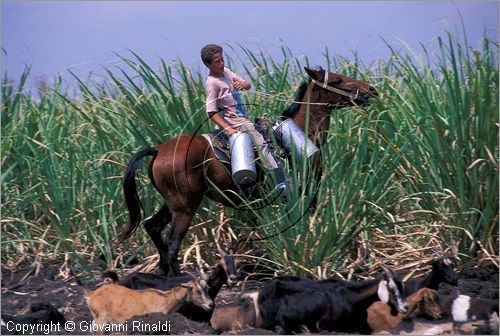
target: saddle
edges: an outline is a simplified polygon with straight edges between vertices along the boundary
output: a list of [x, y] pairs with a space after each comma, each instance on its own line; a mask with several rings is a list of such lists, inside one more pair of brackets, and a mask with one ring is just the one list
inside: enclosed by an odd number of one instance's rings
[[231, 162], [230, 157], [229, 143], [228, 142], [227, 136], [223, 135], [220, 130], [216, 129], [212, 133], [206, 134], [201, 134], [208, 142], [217, 159], [223, 163], [230, 166]]

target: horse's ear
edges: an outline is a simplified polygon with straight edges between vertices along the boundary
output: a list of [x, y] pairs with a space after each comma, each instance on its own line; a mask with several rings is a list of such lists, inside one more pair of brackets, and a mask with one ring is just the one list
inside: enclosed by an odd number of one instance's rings
[[320, 81], [323, 76], [325, 72], [325, 70], [321, 68], [317, 68], [313, 69], [312, 68], [304, 67], [304, 69], [309, 76], [311, 78]]

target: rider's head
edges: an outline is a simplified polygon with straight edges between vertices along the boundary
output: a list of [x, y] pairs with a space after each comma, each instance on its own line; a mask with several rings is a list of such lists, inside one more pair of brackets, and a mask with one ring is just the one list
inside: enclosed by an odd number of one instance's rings
[[212, 62], [216, 54], [218, 54], [218, 53], [222, 55], [223, 49], [221, 46], [214, 44], [208, 44], [201, 49], [201, 58], [204, 64], [208, 67]]

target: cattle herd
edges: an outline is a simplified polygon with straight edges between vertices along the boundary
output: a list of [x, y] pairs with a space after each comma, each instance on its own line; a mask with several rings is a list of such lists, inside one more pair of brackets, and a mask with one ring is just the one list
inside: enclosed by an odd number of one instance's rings
[[[231, 332], [252, 328], [266, 329], [283, 334], [330, 332], [357, 334], [368, 334], [394, 330], [404, 320], [420, 317], [436, 320], [442, 319], [452, 321], [454, 332], [460, 333], [461, 323], [477, 320], [487, 320], [498, 331], [498, 301], [458, 294], [441, 296], [437, 291], [441, 283], [456, 285], [458, 277], [449, 258], [443, 257], [435, 259], [432, 263], [432, 270], [425, 278], [411, 279], [404, 282], [391, 268], [382, 266], [380, 276], [374, 279], [361, 281], [349, 281], [338, 279], [317, 280], [292, 276], [281, 276], [270, 279], [259, 290], [244, 293], [235, 301], [223, 304], [214, 303], [223, 285], [231, 287], [238, 283], [238, 268], [240, 261], [231, 254], [223, 256], [207, 275], [200, 268], [198, 276], [184, 275], [176, 277], [166, 277], [150, 273], [133, 273], [121, 278], [113, 271], [104, 272], [102, 284], [92, 292], [76, 278], [93, 319], [93, 324], [99, 326], [124, 323], [131, 318], [153, 313], [169, 314], [175, 311], [192, 320], [209, 323], [214, 333]], [[61, 311], [57, 310], [49, 304], [33, 305], [31, 313], [23, 316], [2, 315], [2, 326], [8, 323], [25, 324], [50, 323], [64, 323], [65, 319]], [[105, 328], [94, 328], [95, 333], [104, 333]]]

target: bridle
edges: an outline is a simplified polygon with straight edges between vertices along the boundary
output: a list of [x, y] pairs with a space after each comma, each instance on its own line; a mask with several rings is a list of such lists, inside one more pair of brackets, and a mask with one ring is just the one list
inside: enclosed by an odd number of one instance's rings
[[359, 95], [359, 90], [360, 89], [356, 90], [356, 94], [353, 94], [337, 88], [328, 85], [328, 75], [329, 73], [325, 71], [325, 74], [323, 83], [311, 78], [311, 81], [316, 85], [322, 88], [327, 90], [347, 97], [351, 99], [352, 100], [358, 99]]
[[[311, 82], [316, 85], [322, 88], [327, 90], [349, 98], [353, 101], [359, 98], [359, 93], [361, 92], [357, 89], [355, 94], [336, 88], [327, 84], [328, 82], [328, 75], [329, 73], [325, 71], [325, 77], [323, 83], [311, 78]], [[257, 95], [270, 97], [275, 100], [280, 101], [297, 104], [312, 105], [321, 106], [325, 106], [328, 108], [334, 108], [339, 106], [340, 104], [336, 103], [336, 104], [316, 102], [307, 102], [295, 101], [284, 99], [277, 98], [276, 95], [269, 94], [262, 92], [253, 92], [253, 94]]]

